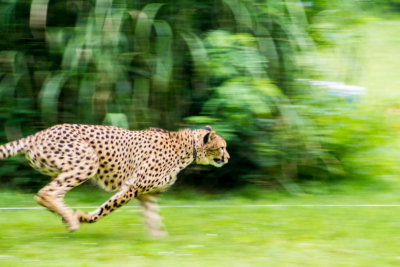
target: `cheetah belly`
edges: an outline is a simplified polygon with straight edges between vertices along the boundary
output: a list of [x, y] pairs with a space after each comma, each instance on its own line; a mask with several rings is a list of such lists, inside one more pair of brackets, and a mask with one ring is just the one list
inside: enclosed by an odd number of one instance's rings
[[160, 185], [149, 191], [149, 192], [154, 193], [163, 192], [167, 190], [168, 188], [174, 184], [177, 178], [177, 175], [171, 175], [169, 179], [168, 179], [166, 183]]
[[110, 192], [114, 192], [120, 190], [121, 186], [124, 182], [125, 181], [119, 180], [114, 179], [112, 174], [108, 175], [101, 175], [102, 178], [100, 178], [100, 175], [96, 174], [93, 178], [93, 182], [106, 191]]

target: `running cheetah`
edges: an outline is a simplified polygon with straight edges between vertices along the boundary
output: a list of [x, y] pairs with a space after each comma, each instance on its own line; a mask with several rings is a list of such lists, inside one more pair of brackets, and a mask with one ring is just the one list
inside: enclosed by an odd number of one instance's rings
[[[203, 129], [190, 130], [186, 129], [174, 132], [155, 128], [139, 131], [132, 131], [110, 126], [70, 124], [57, 125], [21, 139], [0, 146], [0, 159], [19, 154], [25, 154], [31, 166], [44, 174], [53, 177], [52, 181], [38, 192], [35, 199], [39, 204], [60, 215], [71, 231], [77, 230], [81, 223], [93, 223], [125, 204], [133, 198], [137, 198], [141, 204], [150, 233], [157, 236], [165, 234], [156, 202], [158, 194], [164, 191], [174, 183], [179, 172], [193, 162], [199, 164], [208, 164], [219, 167], [227, 163], [230, 158], [225, 140], [208, 126]], [[117, 191], [112, 197], [93, 212], [87, 213], [72, 210], [65, 205], [63, 198], [66, 192], [84, 182], [92, 177], [101, 187], [108, 191]]]

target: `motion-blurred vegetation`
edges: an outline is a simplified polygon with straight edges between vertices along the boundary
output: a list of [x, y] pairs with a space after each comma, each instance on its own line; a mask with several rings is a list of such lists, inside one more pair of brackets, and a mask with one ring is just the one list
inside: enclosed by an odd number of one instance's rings
[[[291, 192], [299, 192], [298, 180], [330, 180], [359, 173], [352, 160], [358, 151], [381, 145], [393, 132], [389, 121], [382, 115], [371, 115], [370, 110], [357, 108], [357, 95], [334, 90], [332, 83], [316, 82], [335, 79], [340, 82], [351, 83], [357, 79], [360, 65], [357, 50], [360, 34], [354, 31], [354, 26], [365, 21], [364, 7], [379, 6], [382, 10], [399, 9], [398, 1], [359, 2], [355, 1], [305, 1], [283, 0], [267, 1], [245, 0], [194, 1], [56, 0], [0, 0], [0, 133], [1, 143], [23, 136], [57, 123], [109, 124], [132, 129], [139, 129], [156, 126], [172, 130], [184, 127], [202, 127], [209, 123], [227, 139], [232, 159], [230, 166], [199, 175], [200, 166], [186, 171], [181, 183], [215, 187], [231, 187], [250, 182], [270, 186], [278, 185]], [[0, 165], [1, 183], [23, 187], [38, 187], [43, 180], [26, 165], [21, 165], [24, 159], [16, 157]], [[335, 55], [335, 64], [340, 66], [341, 72], [323, 59], [326, 54]]]

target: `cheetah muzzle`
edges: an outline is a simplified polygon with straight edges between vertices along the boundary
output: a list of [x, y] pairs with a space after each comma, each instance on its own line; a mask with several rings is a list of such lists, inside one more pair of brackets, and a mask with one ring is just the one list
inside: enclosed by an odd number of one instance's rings
[[[202, 164], [207, 164], [220, 167], [227, 163], [230, 157], [226, 148], [227, 144], [210, 126], [200, 129], [192, 130], [186, 129], [174, 132], [155, 128], [139, 131], [132, 131], [110, 126], [67, 124], [57, 125], [21, 139], [0, 146], [0, 159], [19, 154], [24, 154], [32, 167], [53, 178], [51, 182], [40, 190], [34, 198], [41, 205], [58, 214], [67, 225], [70, 231], [76, 231], [81, 223], [93, 223], [135, 198], [139, 200], [148, 229], [153, 236], [162, 236], [166, 234], [161, 218], [158, 214], [158, 194], [169, 188], [176, 180], [177, 174], [191, 163]], [[63, 197], [71, 189], [91, 178], [106, 191], [116, 191], [114, 195], [94, 211], [87, 213], [80, 211], [73, 211], [64, 204]]]

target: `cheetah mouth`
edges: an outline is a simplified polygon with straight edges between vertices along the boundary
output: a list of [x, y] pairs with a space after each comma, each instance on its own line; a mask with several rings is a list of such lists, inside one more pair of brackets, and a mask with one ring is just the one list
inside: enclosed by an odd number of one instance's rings
[[218, 164], [219, 165], [224, 163], [223, 159], [214, 158], [214, 160], [213, 158], [214, 162]]

